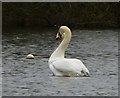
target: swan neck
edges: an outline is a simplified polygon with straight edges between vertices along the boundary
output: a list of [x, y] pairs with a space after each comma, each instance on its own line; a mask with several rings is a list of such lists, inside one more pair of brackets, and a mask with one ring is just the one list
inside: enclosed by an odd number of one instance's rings
[[71, 39], [71, 31], [67, 31], [64, 33], [64, 37], [63, 40], [59, 46], [60, 47], [63, 49], [63, 48], [66, 49]]
[[64, 37], [61, 43], [58, 47], [53, 53], [51, 56], [51, 59], [64, 58], [64, 54], [67, 47], [71, 39], [71, 31], [70, 30], [66, 30], [66, 32], [64, 32]]

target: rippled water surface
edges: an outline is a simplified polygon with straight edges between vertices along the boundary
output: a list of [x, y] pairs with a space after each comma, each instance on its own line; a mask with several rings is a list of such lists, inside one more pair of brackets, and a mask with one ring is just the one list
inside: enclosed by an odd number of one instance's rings
[[[57, 45], [55, 42], [55, 36], [57, 31], [55, 30], [30, 30], [18, 29], [16, 30], [5, 30], [3, 33], [3, 37], [2, 44], [3, 42], [2, 53], [3, 57], [2, 61], [3, 65], [3, 73], [2, 71], [3, 77], [3, 83], [2, 81], [3, 91], [2, 89], [3, 96], [42, 96], [46, 95], [53, 96], [117, 96], [118, 94], [118, 30], [73, 30], [72, 39], [67, 49], [66, 53], [66, 57], [75, 58], [81, 59], [86, 66], [89, 70], [92, 76], [88, 77], [54, 77], [48, 66], [48, 60], [52, 52], [56, 49]], [[26, 59], [27, 54], [28, 54], [30, 53], [34, 54], [35, 58], [36, 59]]]

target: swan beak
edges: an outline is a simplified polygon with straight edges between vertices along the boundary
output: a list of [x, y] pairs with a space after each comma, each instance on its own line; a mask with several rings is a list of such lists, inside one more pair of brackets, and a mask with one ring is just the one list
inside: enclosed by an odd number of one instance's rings
[[60, 33], [57, 33], [56, 38], [57, 45], [58, 44], [60, 44], [62, 40], [62, 37]]

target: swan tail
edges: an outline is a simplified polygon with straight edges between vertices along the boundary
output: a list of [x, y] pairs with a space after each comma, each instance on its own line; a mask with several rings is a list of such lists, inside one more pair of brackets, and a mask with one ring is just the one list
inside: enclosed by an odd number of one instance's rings
[[90, 76], [90, 74], [87, 68], [86, 68], [82, 70], [81, 73], [82, 74], [84, 75], [82, 76]]

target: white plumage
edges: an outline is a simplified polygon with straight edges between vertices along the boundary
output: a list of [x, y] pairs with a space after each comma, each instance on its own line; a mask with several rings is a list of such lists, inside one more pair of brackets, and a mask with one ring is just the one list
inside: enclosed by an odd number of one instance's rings
[[65, 50], [67, 47], [71, 38], [71, 30], [66, 26], [61, 26], [59, 30], [59, 33], [57, 33], [56, 38], [59, 41], [61, 41], [62, 38], [62, 41], [58, 47], [52, 54], [49, 59], [49, 67], [55, 76], [89, 76], [89, 72], [88, 70], [82, 62], [78, 59], [70, 59], [64, 58], [64, 54]]

